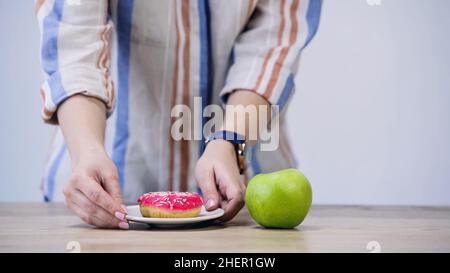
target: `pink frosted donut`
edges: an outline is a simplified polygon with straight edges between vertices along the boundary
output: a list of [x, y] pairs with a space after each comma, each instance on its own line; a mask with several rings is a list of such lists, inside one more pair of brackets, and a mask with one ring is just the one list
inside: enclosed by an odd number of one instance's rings
[[184, 218], [195, 217], [199, 215], [203, 202], [202, 198], [199, 194], [192, 192], [148, 192], [139, 197], [138, 202], [142, 216], [156, 218]]

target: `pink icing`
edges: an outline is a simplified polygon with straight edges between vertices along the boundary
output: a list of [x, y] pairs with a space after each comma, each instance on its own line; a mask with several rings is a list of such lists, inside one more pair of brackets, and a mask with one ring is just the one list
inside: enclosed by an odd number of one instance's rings
[[187, 210], [201, 207], [203, 205], [203, 201], [200, 195], [196, 193], [192, 192], [150, 192], [146, 193], [139, 197], [138, 202], [140, 205], [151, 206], [158, 208], [174, 210]]

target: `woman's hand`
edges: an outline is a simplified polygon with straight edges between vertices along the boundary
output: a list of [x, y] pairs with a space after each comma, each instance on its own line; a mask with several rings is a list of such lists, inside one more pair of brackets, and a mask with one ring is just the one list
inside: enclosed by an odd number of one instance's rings
[[104, 228], [117, 228], [128, 229], [128, 224], [125, 218], [126, 210], [122, 203], [118, 174], [116, 167], [106, 153], [104, 147], [104, 136], [106, 120], [106, 112], [104, 103], [97, 99], [80, 95], [76, 95], [65, 101], [58, 109], [58, 119], [71, 155], [72, 165], [72, 176], [64, 188], [64, 192], [67, 206], [79, 216], [86, 223]]
[[[231, 220], [239, 211], [244, 205], [245, 187], [240, 178], [235, 149], [231, 143], [225, 140], [218, 139], [209, 142], [203, 154], [196, 164], [195, 176], [198, 184], [202, 191], [205, 201], [205, 208], [210, 211], [222, 206], [225, 210], [225, 214], [219, 220], [226, 221]], [[248, 139], [248, 135], [256, 135], [251, 129], [256, 127], [258, 136], [259, 130], [258, 126], [248, 126], [253, 124], [249, 124], [251, 120], [246, 113], [245, 108], [250, 105], [257, 107], [257, 125], [260, 125], [259, 107], [268, 107], [266, 122], [270, 119], [271, 113], [269, 103], [260, 95], [253, 91], [247, 90], [237, 90], [229, 96], [227, 105], [242, 106], [231, 113], [226, 112], [224, 126], [220, 129], [236, 132]]]
[[225, 140], [218, 139], [209, 142], [203, 154], [197, 163], [195, 171], [195, 176], [198, 184], [202, 191], [205, 203], [205, 207], [209, 211], [213, 210], [219, 207], [223, 207], [226, 213], [218, 220], [225, 221], [229, 221], [237, 214], [244, 205], [245, 186], [241, 181], [234, 147], [231, 143]]
[[117, 228], [128, 229], [129, 226], [125, 218], [126, 210], [122, 203], [118, 174], [114, 164], [102, 149], [97, 150], [92, 149], [86, 155], [82, 155], [74, 165], [71, 177], [63, 190], [68, 208], [77, 214], [82, 220], [88, 224], [103, 228]]

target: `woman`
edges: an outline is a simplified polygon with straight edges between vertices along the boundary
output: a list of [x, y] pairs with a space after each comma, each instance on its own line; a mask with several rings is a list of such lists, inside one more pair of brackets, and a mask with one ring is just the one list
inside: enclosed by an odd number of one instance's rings
[[[172, 190], [189, 191], [201, 190], [208, 210], [224, 207], [225, 213], [221, 220], [231, 220], [242, 207], [245, 187], [236, 158], [236, 142], [216, 136], [205, 145], [205, 140], [175, 140], [170, 132], [175, 119], [171, 115], [172, 109], [181, 104], [192, 108], [194, 98], [202, 97], [202, 109], [211, 104], [226, 105], [262, 106], [277, 105], [283, 110], [294, 90], [294, 78], [300, 53], [311, 40], [317, 30], [321, 5], [321, 0], [232, 0], [183, 0], [161, 1], [135, 0], [36, 0], [36, 11], [41, 31], [41, 50], [42, 66], [47, 76], [41, 90], [43, 102], [42, 116], [47, 123], [60, 124], [53, 140], [53, 150], [42, 182], [46, 201], [65, 200], [68, 207], [87, 223], [100, 227], [128, 229], [123, 203], [134, 203], [143, 192]], [[246, 151], [247, 175], [290, 167], [296, 165], [287, 143], [282, 116], [280, 122], [280, 147], [274, 151], [264, 152], [254, 146]], [[117, 38], [117, 86], [113, 83], [110, 69], [112, 37], [113, 30]], [[224, 124], [220, 132], [229, 131], [248, 139], [245, 112], [237, 115], [237, 124], [244, 124], [244, 129], [239, 131]]]

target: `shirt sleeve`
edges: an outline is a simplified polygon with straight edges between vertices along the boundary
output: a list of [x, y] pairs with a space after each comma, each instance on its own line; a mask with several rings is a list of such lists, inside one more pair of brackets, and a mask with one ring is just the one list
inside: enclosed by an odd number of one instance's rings
[[115, 100], [115, 92], [109, 69], [110, 61], [112, 24], [108, 19], [108, 0], [74, 0], [70, 1], [60, 0], [35, 0], [36, 14], [38, 20], [41, 36], [41, 64], [45, 74], [45, 81], [41, 88], [41, 97], [43, 102], [42, 117], [48, 123], [59, 123], [55, 114], [60, 104], [73, 95], [80, 94], [98, 99], [105, 103], [108, 117], [113, 111]]
[[309, 44], [318, 29], [322, 0], [259, 0], [256, 4], [245, 28], [237, 38], [233, 48], [232, 57], [232, 63], [227, 76], [225, 85], [221, 92], [221, 101], [226, 102], [228, 95], [234, 91], [240, 89], [251, 90], [261, 95], [272, 105], [278, 105], [282, 109], [287, 103], [295, 90], [294, 79], [301, 51]]

